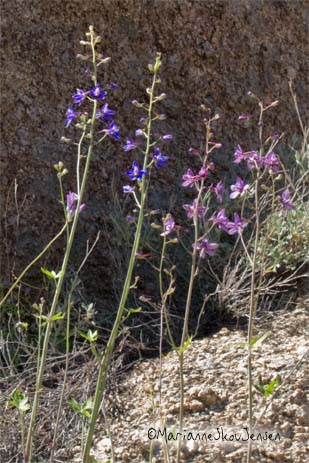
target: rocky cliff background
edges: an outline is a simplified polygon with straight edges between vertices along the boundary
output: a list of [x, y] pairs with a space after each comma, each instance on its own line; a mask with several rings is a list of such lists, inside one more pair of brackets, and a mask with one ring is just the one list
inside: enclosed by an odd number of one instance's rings
[[[9, 281], [12, 271], [17, 274], [43, 247], [61, 227], [62, 211], [58, 203], [58, 188], [53, 164], [61, 160], [73, 170], [75, 150], [60, 143], [61, 136], [65, 135], [65, 112], [75, 87], [82, 88], [84, 80], [81, 64], [75, 57], [81, 51], [79, 43], [91, 23], [102, 36], [104, 54], [113, 58], [108, 68], [108, 80], [120, 84], [113, 101], [123, 138], [134, 134], [139, 116], [130, 101], [143, 97], [148, 81], [147, 65], [158, 51], [163, 52], [162, 89], [168, 96], [162, 107], [168, 118], [162, 125], [165, 133], [173, 133], [176, 141], [168, 147], [167, 153], [171, 158], [169, 170], [161, 178], [152, 194], [157, 205], [167, 209], [175, 203], [183, 171], [191, 162], [187, 154], [189, 146], [199, 147], [204, 139], [198, 107], [202, 102], [221, 114], [215, 137], [224, 144], [218, 161], [224, 175], [230, 175], [230, 161], [234, 146], [240, 143], [249, 149], [254, 147], [255, 140], [252, 130], [246, 131], [237, 124], [237, 115], [251, 110], [253, 104], [246, 94], [249, 89], [264, 98], [279, 99], [281, 104], [268, 120], [270, 133], [276, 130], [287, 132], [280, 149], [286, 152], [300, 130], [288, 89], [288, 79], [293, 77], [302, 113], [308, 112], [308, 1], [204, 0], [96, 0], [90, 1], [9, 0], [1, 4], [2, 55], [1, 60], [1, 159], [0, 170], [1, 208], [1, 280]], [[92, 165], [92, 174], [86, 195], [87, 209], [79, 228], [79, 238], [72, 257], [71, 268], [77, 267], [87, 239], [93, 239], [100, 229], [103, 233], [82, 277], [85, 285], [95, 296], [104, 300], [121, 276], [117, 267], [116, 252], [120, 259], [124, 247], [121, 239], [116, 237], [113, 222], [117, 224], [122, 198], [121, 188], [128, 163], [120, 144], [110, 142], [99, 148]], [[48, 257], [49, 268], [56, 268], [61, 259], [63, 243], [59, 242]], [[66, 184], [67, 189], [73, 188], [73, 174]]]

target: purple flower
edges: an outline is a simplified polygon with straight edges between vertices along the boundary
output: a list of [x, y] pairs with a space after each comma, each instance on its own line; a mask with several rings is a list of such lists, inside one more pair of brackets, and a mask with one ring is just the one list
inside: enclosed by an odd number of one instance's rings
[[246, 183], [239, 177], [237, 177], [236, 183], [230, 187], [232, 192], [230, 195], [230, 198], [233, 199], [237, 198], [239, 196], [243, 196], [249, 189], [250, 188], [248, 184], [244, 184]]
[[155, 165], [158, 168], [162, 168], [166, 167], [167, 162], [169, 158], [168, 157], [168, 156], [163, 155], [159, 149], [160, 148], [155, 148], [155, 149], [152, 155], [153, 159], [154, 159]]
[[137, 129], [135, 133], [135, 136], [140, 137], [138, 136], [142, 136], [144, 132], [143, 131], [142, 129]]
[[245, 153], [242, 149], [240, 145], [237, 145], [237, 147], [234, 153], [234, 163], [239, 164], [241, 162], [245, 159]]
[[254, 151], [253, 151], [248, 154], [247, 163], [248, 168], [251, 170], [255, 168], [259, 168], [263, 166], [263, 159], [259, 154], [258, 152]]
[[100, 110], [96, 113], [96, 117], [100, 119], [102, 122], [106, 122], [110, 120], [116, 113], [117, 112], [113, 110], [108, 108], [108, 104], [106, 103], [103, 107], [99, 109]]
[[249, 114], [242, 114], [244, 115], [240, 115], [238, 118], [239, 121], [247, 121], [253, 118], [253, 115]]
[[111, 83], [107, 86], [112, 90], [114, 90], [118, 88], [118, 84], [114, 83]]
[[234, 221], [228, 222], [226, 226], [227, 226], [228, 231], [227, 231], [229, 235], [233, 235], [238, 233], [240, 234], [248, 224], [249, 223], [241, 219], [237, 213], [234, 213]]
[[101, 88], [100, 84], [96, 84], [94, 88], [89, 91], [90, 96], [95, 99], [98, 100], [102, 100], [106, 98], [107, 92], [103, 90], [101, 90]]
[[265, 168], [270, 169], [274, 172], [278, 172], [280, 169], [280, 162], [278, 157], [272, 150], [271, 152], [267, 153], [264, 158], [264, 164]]
[[214, 189], [215, 194], [217, 199], [221, 204], [223, 200], [224, 187], [222, 181], [219, 181], [216, 185]]
[[126, 145], [123, 146], [123, 150], [126, 152], [128, 152], [136, 148], [137, 146], [137, 142], [136, 142], [130, 138], [127, 138], [126, 141]]
[[185, 187], [190, 187], [192, 188], [199, 179], [199, 176], [196, 176], [194, 175], [192, 170], [190, 169], [188, 169], [186, 173], [186, 174], [183, 175], [183, 181], [182, 186]]
[[76, 89], [76, 93], [73, 95], [72, 96], [74, 103], [80, 106], [86, 97], [87, 94], [88, 93], [80, 89]]
[[185, 210], [187, 214], [187, 217], [190, 219], [194, 218], [195, 214], [196, 214], [198, 218], [202, 218], [205, 214], [207, 210], [207, 208], [203, 206], [198, 206], [197, 208], [197, 199], [194, 199], [193, 203], [191, 204], [187, 204], [183, 205], [183, 207]]
[[203, 165], [199, 171], [198, 176], [199, 179], [206, 178], [208, 176], [209, 172], [209, 170], [205, 167]]
[[[77, 194], [73, 192], [69, 192], [66, 196], [66, 208], [67, 212], [71, 217], [74, 216], [74, 215], [76, 211], [78, 200], [78, 196]], [[81, 204], [80, 208], [80, 212], [85, 209], [85, 204]]]
[[105, 132], [110, 136], [114, 138], [115, 140], [119, 140], [121, 138], [119, 133], [119, 129], [116, 125], [114, 121], [111, 121], [111, 122], [108, 129], [104, 129], [104, 133]]
[[125, 185], [124, 187], [123, 185], [123, 193], [125, 194], [129, 194], [133, 192], [134, 189], [135, 188], [129, 185]]
[[174, 220], [170, 213], [163, 219], [164, 231], [164, 232], [159, 235], [161, 236], [165, 236], [169, 234], [176, 229], [176, 225]]
[[71, 106], [69, 106], [66, 113], [66, 119], [67, 123], [66, 124], [66, 128], [68, 128], [71, 123], [76, 117], [80, 115], [80, 113], [75, 111]]
[[215, 252], [219, 245], [217, 243], [213, 243], [209, 242], [207, 238], [206, 238], [201, 241], [197, 243], [196, 248], [199, 252], [200, 258], [202, 259], [206, 258], [207, 254], [209, 256], [214, 256], [215, 254]]
[[138, 162], [134, 161], [132, 164], [132, 168], [131, 170], [127, 170], [126, 173], [132, 181], [137, 181], [135, 180], [141, 181], [143, 176], [147, 174], [147, 172], [146, 170], [142, 170], [140, 165]]
[[228, 232], [228, 228], [229, 220], [226, 216], [225, 211], [225, 209], [221, 209], [218, 213], [217, 216], [213, 216], [210, 220], [211, 220], [216, 223], [219, 227], [221, 229], [226, 232]]
[[283, 206], [283, 208], [287, 210], [291, 210], [295, 208], [294, 207], [291, 201], [292, 200], [291, 195], [289, 191], [289, 189], [285, 189], [287, 190], [284, 190], [280, 197], [280, 201]]
[[165, 134], [167, 135], [163, 135], [162, 138], [164, 141], [169, 141], [173, 140], [173, 135], [171, 134]]

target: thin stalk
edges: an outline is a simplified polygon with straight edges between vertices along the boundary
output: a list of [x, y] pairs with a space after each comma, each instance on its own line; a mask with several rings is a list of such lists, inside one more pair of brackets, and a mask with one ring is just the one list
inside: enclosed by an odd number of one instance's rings
[[[136, 255], [138, 251], [141, 235], [142, 227], [144, 219], [144, 211], [145, 207], [147, 182], [144, 175], [141, 181], [141, 197], [139, 213], [136, 231], [125, 281], [115, 321], [100, 364], [96, 388], [93, 408], [86, 439], [82, 462], [85, 463], [90, 463], [90, 453], [95, 427], [104, 393], [106, 386], [107, 375], [116, 340], [130, 289], [133, 271], [135, 265]], [[147, 141], [143, 166], [143, 169], [146, 169], [148, 162], [150, 147], [150, 140], [152, 121], [152, 111], [154, 95], [154, 91], [157, 74], [155, 70], [151, 88], [149, 94], [148, 121], [147, 128]]]
[[[258, 299], [258, 294], [255, 294], [256, 290], [256, 285], [255, 276], [257, 264], [258, 245], [260, 232], [260, 220], [259, 197], [259, 187], [260, 173], [258, 169], [257, 177], [255, 181], [255, 212], [256, 222], [255, 235], [254, 248], [252, 260], [251, 288], [250, 293], [250, 300], [249, 321], [247, 337], [247, 363], [248, 361], [247, 369], [248, 375], [247, 379], [248, 387], [248, 404], [249, 426], [249, 434], [251, 434], [253, 429], [254, 414], [253, 403], [253, 390], [252, 367], [252, 349], [251, 345], [252, 343], [256, 311]], [[259, 133], [260, 149], [260, 157], [263, 153], [263, 125], [262, 121], [263, 117], [263, 105], [260, 101]], [[251, 463], [252, 451], [252, 440], [249, 438], [247, 453], [247, 463]]]
[[[91, 158], [92, 156], [94, 141], [94, 129], [97, 107], [97, 101], [95, 100], [93, 104], [93, 109], [89, 134], [89, 143], [85, 166], [81, 187], [80, 194], [78, 198], [77, 208], [74, 217], [62, 265], [59, 279], [57, 281], [56, 289], [54, 295], [48, 318], [41, 355], [40, 367], [37, 374], [36, 388], [33, 401], [32, 412], [28, 430], [25, 454], [24, 463], [31, 463], [33, 437], [39, 402], [40, 395], [42, 388], [42, 383], [45, 367], [48, 349], [49, 341], [52, 329], [52, 319], [58, 307], [58, 303], [65, 277], [71, 251], [74, 240], [79, 218], [80, 209], [87, 182]], [[94, 83], [96, 86], [96, 65], [95, 58], [93, 34], [92, 33], [91, 38], [93, 53]]]

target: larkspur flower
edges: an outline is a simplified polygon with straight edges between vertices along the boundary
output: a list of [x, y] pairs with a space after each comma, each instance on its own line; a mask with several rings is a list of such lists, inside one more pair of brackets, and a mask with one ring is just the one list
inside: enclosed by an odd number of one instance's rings
[[116, 121], [111, 121], [109, 125], [108, 129], [106, 129], [102, 130], [108, 134], [108, 135], [112, 137], [116, 140], [118, 140], [121, 138], [119, 133], [119, 129], [115, 122]]
[[135, 149], [137, 146], [137, 142], [136, 142], [132, 139], [131, 138], [127, 138], [126, 141], [126, 143], [123, 147], [123, 151], [128, 152]]
[[237, 177], [236, 182], [236, 183], [230, 186], [232, 193], [230, 194], [230, 198], [233, 199], [237, 198], [238, 196], [242, 197], [250, 188], [248, 184], [245, 184], [245, 183], [241, 177]]
[[168, 214], [163, 220], [164, 231], [159, 235], [162, 236], [166, 236], [171, 233], [176, 229], [176, 226], [175, 221], [171, 214]]
[[[66, 196], [66, 208], [67, 212], [71, 217], [74, 216], [74, 215], [76, 211], [78, 200], [78, 196], [77, 194], [73, 192], [69, 192]], [[81, 204], [80, 208], [80, 212], [86, 208], [85, 204]]]
[[143, 135], [144, 133], [142, 129], [137, 129], [135, 133], [135, 136], [138, 137]]
[[123, 185], [123, 193], [125, 194], [129, 194], [133, 192], [134, 191], [134, 187], [133, 187], [129, 185], [125, 185], [124, 187]]
[[66, 119], [67, 123], [66, 124], [66, 128], [68, 128], [71, 123], [74, 119], [80, 115], [80, 113], [76, 111], [70, 106], [69, 106], [66, 113]]
[[132, 164], [132, 168], [131, 170], [127, 170], [126, 173], [132, 181], [141, 181], [143, 176], [147, 174], [147, 170], [143, 170], [140, 165], [137, 161], [134, 161]]
[[272, 170], [274, 172], [278, 172], [280, 169], [280, 162], [278, 157], [277, 154], [272, 151], [271, 151], [265, 155], [264, 160], [263, 158], [265, 168]]
[[226, 225], [227, 229], [228, 229], [227, 233], [230, 235], [238, 234], [242, 233], [244, 229], [248, 224], [248, 222], [242, 219], [241, 218], [237, 213], [234, 213], [234, 221], [228, 222]]
[[106, 122], [110, 120], [116, 113], [117, 112], [109, 108], [107, 102], [103, 107], [99, 109], [100, 110], [96, 113], [96, 117], [100, 119], [102, 122]]
[[223, 201], [224, 186], [222, 181], [221, 180], [215, 185], [214, 190], [215, 194], [218, 201], [218, 202], [222, 203]]
[[106, 98], [107, 92], [104, 90], [102, 90], [100, 84], [96, 84], [94, 88], [89, 91], [89, 95], [93, 98], [97, 100], [102, 100]]
[[234, 163], [238, 164], [245, 160], [245, 153], [239, 144], [237, 147], [234, 153]]
[[221, 209], [216, 216], [211, 217], [210, 220], [216, 223], [217, 224], [219, 228], [226, 232], [228, 232], [228, 226], [229, 220], [225, 213], [225, 209]]
[[107, 86], [112, 90], [114, 90], [118, 88], [118, 84], [114, 83], [111, 83]]
[[186, 173], [182, 176], [183, 180], [182, 186], [185, 187], [190, 187], [190, 188], [194, 187], [196, 183], [199, 179], [199, 177], [195, 175], [191, 169], [188, 169]]
[[251, 169], [257, 168], [261, 168], [263, 165], [263, 159], [258, 152], [254, 151], [252, 151], [248, 153], [247, 162], [248, 169], [253, 170]]
[[202, 218], [205, 214], [207, 210], [207, 208], [203, 206], [198, 206], [197, 208], [197, 199], [194, 199], [193, 203], [191, 204], [184, 204], [183, 207], [185, 210], [187, 214], [187, 217], [190, 219], [194, 218], [195, 214], [196, 214], [198, 218]]
[[209, 256], [214, 256], [217, 248], [218, 248], [219, 245], [217, 243], [209, 242], [207, 238], [206, 238], [201, 241], [197, 243], [196, 248], [199, 252], [200, 258], [202, 259], [206, 258], [207, 254]]
[[174, 137], [173, 136], [172, 134], [167, 134], [162, 136], [162, 140], [167, 141], [172, 141]]
[[291, 194], [288, 188], [285, 190], [284, 190], [280, 197], [280, 201], [283, 206], [283, 208], [287, 210], [291, 210], [295, 208], [293, 205], [291, 201], [292, 201]]
[[160, 149], [156, 147], [152, 155], [155, 165], [157, 168], [164, 168], [166, 165], [169, 158], [161, 153]]
[[202, 166], [199, 171], [198, 175], [199, 179], [205, 178], [209, 175], [209, 171], [207, 167]]
[[76, 89], [76, 93], [72, 95], [72, 96], [74, 103], [80, 106], [86, 97], [88, 93], [80, 89]]
[[243, 114], [238, 117], [238, 121], [243, 122], [241, 121], [245, 121], [245, 122], [253, 118], [253, 115], [251, 114]]

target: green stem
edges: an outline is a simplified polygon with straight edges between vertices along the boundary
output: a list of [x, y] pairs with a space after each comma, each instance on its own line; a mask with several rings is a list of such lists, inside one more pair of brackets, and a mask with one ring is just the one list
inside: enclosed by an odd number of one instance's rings
[[[144, 213], [146, 198], [146, 190], [147, 186], [146, 177], [143, 175], [140, 187], [141, 189], [141, 197], [138, 221], [133, 245], [126, 277], [115, 321], [100, 364], [96, 388], [93, 408], [88, 430], [83, 456], [83, 463], [90, 463], [90, 453], [95, 427], [106, 386], [107, 375], [116, 340], [123, 315], [130, 288], [135, 261], [139, 246], [144, 218]], [[143, 169], [146, 169], [148, 162], [150, 147], [150, 140], [152, 120], [152, 111], [154, 95], [154, 90], [156, 82], [156, 72], [154, 72], [153, 80], [151, 89], [149, 93], [148, 121], [147, 128], [147, 141], [143, 166]]]

